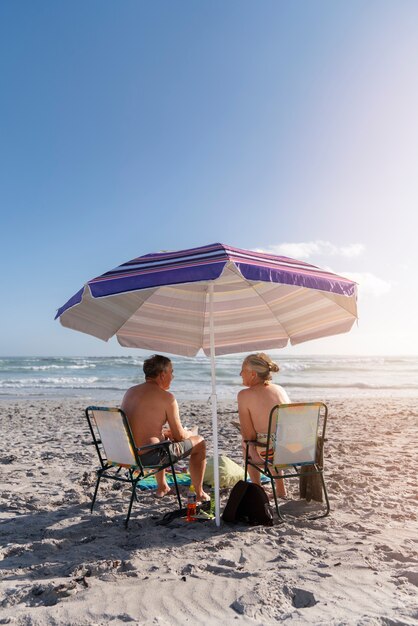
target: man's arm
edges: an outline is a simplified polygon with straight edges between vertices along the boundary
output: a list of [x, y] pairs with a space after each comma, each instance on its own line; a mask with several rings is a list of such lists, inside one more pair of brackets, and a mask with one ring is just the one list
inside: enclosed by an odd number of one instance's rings
[[182, 427], [179, 414], [178, 404], [175, 398], [172, 394], [168, 394], [169, 397], [166, 409], [166, 415], [170, 430], [172, 439], [177, 442], [187, 439], [191, 436], [191, 433]]

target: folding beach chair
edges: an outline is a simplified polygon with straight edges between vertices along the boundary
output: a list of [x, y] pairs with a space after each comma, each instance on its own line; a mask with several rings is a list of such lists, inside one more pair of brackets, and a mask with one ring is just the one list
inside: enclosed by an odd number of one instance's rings
[[[323, 474], [323, 466], [320, 460], [325, 433], [328, 411], [327, 406], [321, 402], [315, 403], [297, 403], [277, 405], [270, 412], [267, 436], [265, 442], [255, 441], [246, 441], [245, 480], [247, 479], [248, 466], [252, 466], [270, 479], [277, 512], [280, 520], [284, 521], [278, 503], [275, 486], [275, 479], [302, 478], [315, 475], [319, 475], [326, 503], [326, 509], [324, 513], [308, 518], [317, 519], [328, 516], [330, 509], [329, 501]], [[251, 449], [254, 445], [258, 451], [264, 462], [256, 463], [251, 458]]]
[[[86, 416], [99, 459], [101, 467], [97, 470], [97, 480], [91, 507], [92, 513], [100, 482], [104, 478], [129, 483], [132, 489], [128, 512], [125, 522], [126, 527], [130, 517], [134, 497], [137, 501], [136, 486], [142, 479], [151, 476], [164, 469], [170, 468], [172, 474], [179, 506], [181, 510], [181, 501], [172, 458], [169, 447], [171, 442], [168, 440], [160, 443], [147, 445], [137, 448], [135, 445], [129, 423], [125, 414], [120, 408], [88, 406], [85, 411]], [[163, 454], [164, 461], [157, 465], [142, 465], [140, 452], [153, 450], [160, 450]]]

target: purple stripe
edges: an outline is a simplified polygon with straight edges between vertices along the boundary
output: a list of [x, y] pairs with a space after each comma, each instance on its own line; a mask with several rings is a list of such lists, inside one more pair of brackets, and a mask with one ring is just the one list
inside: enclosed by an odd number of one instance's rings
[[66, 304], [65, 304], [60, 308], [58, 310], [56, 315], [54, 319], [56, 319], [61, 316], [62, 313], [69, 308], [78, 304], [81, 302], [83, 293], [84, 291], [84, 286], [83, 288], [79, 290], [76, 294], [69, 299]]
[[335, 275], [332, 279], [330, 274], [323, 276], [314, 273], [310, 274], [305, 271], [299, 271], [284, 269], [279, 269], [258, 265], [236, 262], [236, 264], [245, 278], [249, 280], [284, 284], [309, 288], [335, 293], [347, 296], [353, 295], [355, 288], [355, 284], [345, 279], [340, 279]]
[[185, 254], [181, 251], [167, 259], [165, 254], [160, 256], [163, 258], [152, 255], [152, 259], [146, 256], [131, 260], [92, 280], [90, 283], [101, 280], [105, 277], [118, 276], [122, 276], [130, 273], [141, 272], [145, 273], [149, 271], [153, 272], [159, 269], [167, 269], [180, 267], [184, 265], [190, 265], [198, 266], [203, 263], [207, 263], [219, 261], [225, 261], [229, 258], [225, 251], [214, 250], [204, 253], [200, 252], [196, 252], [192, 254]]
[[[220, 276], [227, 261], [232, 261], [239, 269], [244, 277], [249, 280], [286, 284], [351, 296], [355, 293], [356, 287], [354, 282], [303, 262], [288, 258], [230, 247], [217, 243], [211, 245], [174, 252], [164, 252], [145, 255], [132, 260], [88, 282], [92, 297], [101, 297], [161, 286], [211, 280], [215, 280]], [[67, 309], [80, 303], [84, 288], [78, 292], [62, 307], [58, 311], [55, 319], [63, 314]]]
[[[90, 285], [97, 282], [102, 282], [110, 278], [121, 278], [130, 274], [136, 275], [159, 272], [165, 270], [177, 270], [187, 266], [196, 267], [205, 263], [213, 263], [225, 260], [231, 260], [238, 265], [259, 266], [268, 270], [273, 269], [269, 282], [281, 282], [274, 277], [287, 277], [282, 281], [286, 284], [295, 284], [328, 291], [347, 294], [347, 290], [352, 293], [354, 289], [352, 281], [343, 278], [305, 262], [283, 257], [238, 249], [217, 244], [211, 246], [201, 247], [177, 252], [153, 254], [134, 259], [90, 281]], [[300, 276], [309, 275], [310, 279], [305, 281]], [[298, 278], [291, 278], [292, 274]]]
[[154, 271], [133, 276], [129, 275], [116, 278], [89, 283], [89, 286], [93, 297], [100, 297], [161, 286], [210, 280], [216, 280], [221, 274], [225, 265], [225, 262], [180, 268], [173, 270], [168, 270]]
[[228, 254], [224, 246], [217, 243], [212, 245], [195, 248], [172, 252], [151, 253], [131, 260], [121, 265], [120, 267], [127, 267], [133, 264], [146, 264], [156, 262], [160, 263], [164, 261], [170, 262], [178, 260], [179, 257], [192, 257], [200, 255], [210, 255], [217, 251], [219, 252], [219, 258], [227, 258]]
[[220, 261], [224, 263], [229, 259], [226, 255], [215, 255], [217, 256], [203, 257], [191, 260], [185, 259], [180, 259], [174, 260], [169, 263], [157, 264], [152, 265], [147, 263], [148, 267], [143, 267], [138, 263], [132, 264], [132, 267], [120, 266], [88, 282], [90, 284], [111, 278], [117, 278], [136, 274], [140, 275], [141, 274], [154, 273], [166, 270], [176, 270], [185, 267], [199, 267], [208, 264], [214, 264]]

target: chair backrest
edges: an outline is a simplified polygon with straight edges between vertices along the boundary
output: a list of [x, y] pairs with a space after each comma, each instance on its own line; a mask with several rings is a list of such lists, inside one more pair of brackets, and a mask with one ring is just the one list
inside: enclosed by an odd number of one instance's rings
[[[316, 463], [316, 454], [318, 435], [324, 436], [327, 416], [327, 406], [321, 402], [316, 403], [297, 403], [278, 405], [272, 409], [270, 416], [269, 432], [274, 451], [273, 460], [274, 465], [299, 465]], [[321, 411], [323, 417], [321, 430], [320, 425]]]
[[104, 450], [106, 457], [108, 463], [113, 463], [129, 467], [138, 465], [137, 456], [131, 431], [126, 416], [122, 410], [118, 408], [108, 407], [95, 407], [93, 406], [86, 409], [86, 414], [99, 456], [102, 460], [96, 436], [92, 427], [91, 418], [93, 419], [100, 437], [100, 442]]

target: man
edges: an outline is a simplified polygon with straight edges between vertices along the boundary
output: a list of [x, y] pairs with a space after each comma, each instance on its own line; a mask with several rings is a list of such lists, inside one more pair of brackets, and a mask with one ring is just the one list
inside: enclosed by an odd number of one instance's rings
[[[190, 455], [190, 462], [189, 466], [192, 483], [195, 488], [198, 502], [208, 500], [209, 496], [203, 491], [203, 478], [206, 465], [206, 447], [203, 438], [183, 428], [180, 420], [178, 405], [174, 395], [168, 391], [174, 377], [172, 364], [169, 358], [159, 355], [154, 355], [144, 361], [143, 368], [145, 376], [145, 382], [132, 387], [125, 393], [121, 407], [128, 419], [135, 443], [139, 447], [162, 441], [169, 437], [173, 442], [169, 448], [175, 461]], [[157, 496], [163, 497], [171, 490], [165, 479], [165, 469], [156, 474], [157, 484]], [[155, 451], [142, 453], [143, 462], [151, 464], [159, 461], [155, 457]], [[169, 429], [162, 429], [168, 421]]]

